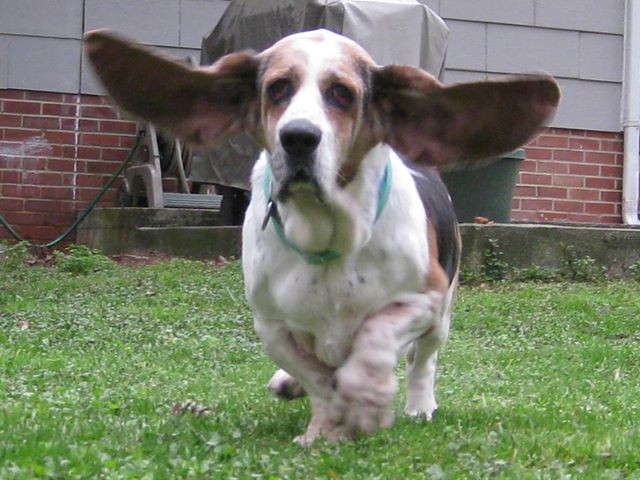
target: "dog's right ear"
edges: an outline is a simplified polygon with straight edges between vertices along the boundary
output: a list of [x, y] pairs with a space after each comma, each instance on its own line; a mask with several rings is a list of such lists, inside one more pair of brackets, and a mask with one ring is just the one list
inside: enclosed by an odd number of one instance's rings
[[243, 52], [227, 55], [208, 68], [192, 68], [160, 53], [153, 49], [136, 44], [107, 30], [97, 30], [84, 34], [85, 50], [99, 78], [117, 104], [130, 113], [168, 130], [177, 136], [198, 145], [212, 146], [220, 142], [225, 136], [242, 130], [259, 137], [259, 102], [257, 88], [257, 79], [260, 62], [256, 55], [250, 52]]
[[383, 124], [381, 129], [384, 140], [407, 159], [418, 164], [438, 167], [443, 170], [461, 169], [476, 165], [518, 148], [534, 136], [556, 111], [560, 98], [560, 90], [555, 80], [547, 75], [526, 75], [505, 77], [500, 79], [456, 84], [445, 87], [435, 78], [426, 72], [411, 66], [390, 65], [385, 67], [378, 67], [373, 70], [373, 103]]

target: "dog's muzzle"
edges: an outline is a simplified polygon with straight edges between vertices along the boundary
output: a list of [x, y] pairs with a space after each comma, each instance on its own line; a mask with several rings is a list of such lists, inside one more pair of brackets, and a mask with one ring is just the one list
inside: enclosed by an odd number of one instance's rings
[[279, 174], [281, 185], [277, 196], [283, 199], [289, 195], [294, 185], [310, 187], [317, 190], [319, 186], [314, 170], [316, 151], [322, 138], [322, 130], [306, 119], [296, 119], [290, 121], [281, 128], [279, 135], [280, 145], [282, 149], [280, 157], [282, 164], [281, 169], [276, 167], [276, 170], [280, 170]]

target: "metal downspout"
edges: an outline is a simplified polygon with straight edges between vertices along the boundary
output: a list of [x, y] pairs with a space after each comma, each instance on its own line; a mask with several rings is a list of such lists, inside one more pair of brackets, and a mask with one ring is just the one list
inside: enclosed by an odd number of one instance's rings
[[625, 5], [623, 93], [622, 98], [622, 124], [624, 132], [624, 156], [623, 173], [622, 212], [623, 222], [628, 225], [640, 225], [640, 221], [638, 217], [638, 207], [640, 184], [640, 0], [626, 0]]

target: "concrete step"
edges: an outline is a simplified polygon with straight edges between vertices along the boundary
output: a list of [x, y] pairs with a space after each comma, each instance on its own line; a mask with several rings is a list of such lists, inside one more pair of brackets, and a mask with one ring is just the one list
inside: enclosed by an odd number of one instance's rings
[[218, 211], [206, 209], [185, 209], [117, 208], [99, 208], [94, 210], [80, 226], [77, 232], [76, 242], [100, 249], [107, 255], [114, 255], [128, 252], [153, 250], [169, 255], [196, 259], [211, 258], [221, 255], [228, 257], [232, 256], [239, 257], [241, 248], [241, 227], [225, 226], [220, 224], [220, 217]]

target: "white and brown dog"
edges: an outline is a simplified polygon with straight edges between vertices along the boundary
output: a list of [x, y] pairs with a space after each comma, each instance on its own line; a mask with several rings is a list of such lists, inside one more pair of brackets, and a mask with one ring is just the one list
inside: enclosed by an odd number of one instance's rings
[[227, 55], [210, 67], [193, 69], [103, 30], [86, 34], [87, 52], [101, 80], [117, 103], [133, 114], [162, 126], [194, 144], [213, 146], [230, 134], [245, 130], [264, 148], [252, 172], [252, 197], [243, 228], [243, 264], [247, 298], [255, 314], [255, 328], [272, 360], [280, 367], [269, 383], [270, 390], [283, 399], [309, 394], [313, 415], [306, 432], [296, 439], [305, 445], [320, 437], [334, 439], [391, 425], [393, 417], [392, 403], [398, 386], [393, 372], [403, 352], [408, 359], [406, 414], [430, 418], [436, 408], [434, 385], [437, 351], [448, 335], [460, 253], [456, 219], [443, 183], [431, 168], [415, 173], [404, 164], [452, 168], [512, 150], [529, 140], [556, 109], [560, 97], [557, 85], [548, 75], [524, 76], [444, 87], [435, 77], [410, 66], [378, 66], [359, 45], [337, 34], [322, 30], [290, 35], [259, 54], [244, 52]]

